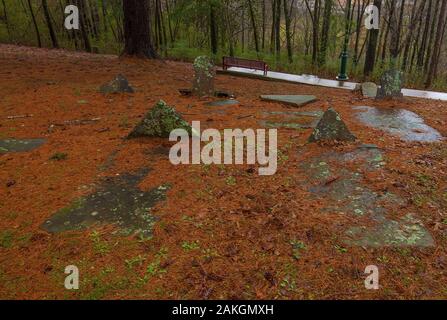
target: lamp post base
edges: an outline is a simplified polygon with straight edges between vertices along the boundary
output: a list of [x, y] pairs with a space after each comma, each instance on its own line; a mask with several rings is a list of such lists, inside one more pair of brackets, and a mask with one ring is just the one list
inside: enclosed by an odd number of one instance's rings
[[346, 75], [339, 75], [335, 78], [339, 81], [348, 81], [349, 79], [350, 78]]

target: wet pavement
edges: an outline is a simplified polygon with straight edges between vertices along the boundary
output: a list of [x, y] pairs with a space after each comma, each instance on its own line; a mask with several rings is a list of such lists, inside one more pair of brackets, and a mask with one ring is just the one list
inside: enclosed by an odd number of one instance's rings
[[99, 183], [94, 193], [78, 199], [69, 206], [58, 211], [49, 219], [41, 225], [41, 228], [51, 233], [58, 233], [73, 230], [81, 230], [99, 225], [110, 224], [116, 225], [119, 229], [118, 233], [126, 235], [133, 234], [139, 234], [149, 238], [156, 219], [151, 213], [151, 209], [158, 203], [166, 199], [166, 192], [170, 187], [166, 185], [160, 186], [148, 191], [142, 191], [138, 188], [138, 184], [147, 174], [150, 170], [142, 169], [133, 174], [124, 174], [114, 177], [107, 178]]
[[[343, 82], [335, 80], [323, 79], [313, 75], [296, 75], [277, 72], [269, 71], [267, 75], [267, 78], [295, 83], [299, 83], [326, 87], [350, 90], [355, 90], [359, 88], [361, 84], [353, 82]], [[447, 101], [447, 93], [439, 92], [408, 89], [402, 89], [402, 94], [407, 97], [422, 98], [436, 100]], [[235, 75], [239, 74], [256, 78], [265, 78], [263, 71], [232, 67], [227, 70], [231, 74]]]
[[352, 108], [357, 111], [356, 115], [357, 119], [366, 125], [386, 132], [392, 135], [397, 136], [403, 140], [410, 142], [414, 141], [425, 142], [437, 142], [443, 139], [442, 135], [435, 129], [425, 124], [423, 119], [418, 115], [408, 110], [402, 109], [379, 108], [366, 106], [359, 106]]

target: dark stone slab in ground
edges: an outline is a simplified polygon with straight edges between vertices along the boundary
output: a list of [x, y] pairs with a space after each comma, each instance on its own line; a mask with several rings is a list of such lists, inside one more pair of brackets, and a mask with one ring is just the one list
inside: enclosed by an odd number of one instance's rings
[[239, 101], [232, 99], [228, 99], [226, 100], [221, 100], [209, 102], [205, 104], [206, 106], [219, 107], [223, 106], [238, 105], [239, 103]]
[[352, 215], [367, 218], [371, 223], [367, 225], [359, 224], [346, 228], [344, 241], [350, 245], [376, 247], [391, 246], [395, 247], [406, 246], [429, 247], [435, 244], [430, 234], [419, 221], [409, 213], [403, 218], [397, 220], [389, 217], [390, 208], [403, 207], [405, 201], [397, 195], [388, 192], [379, 194], [363, 183], [364, 172], [381, 170], [386, 164], [383, 159], [382, 151], [372, 145], [364, 145], [349, 152], [328, 152], [316, 157], [302, 162], [300, 166], [305, 175], [303, 182], [310, 193], [317, 199], [323, 198], [328, 204], [322, 212], [328, 212]]
[[44, 139], [2, 139], [4, 140], [0, 140], [0, 154], [2, 153], [15, 152], [21, 152], [32, 151], [32, 150], [37, 148], [44, 144], [47, 141]]
[[290, 105], [297, 107], [301, 107], [305, 105], [313, 102], [317, 100], [318, 99], [314, 96], [310, 95], [262, 95], [260, 96], [261, 100], [272, 102], [278, 102]]
[[329, 108], [324, 114], [308, 140], [309, 143], [324, 141], [326, 142], [341, 141], [355, 141], [356, 137], [350, 132], [346, 125], [343, 121], [340, 116], [333, 108]]
[[273, 128], [301, 129], [315, 128], [323, 114], [323, 112], [319, 111], [301, 111], [303, 112], [295, 111], [273, 111], [271, 112], [267, 111], [263, 112], [263, 116], [269, 120], [261, 120], [259, 123], [262, 127]]
[[365, 106], [353, 107], [357, 111], [356, 116], [362, 123], [368, 126], [379, 129], [391, 134], [399, 137], [405, 141], [434, 142], [441, 141], [443, 138], [441, 134], [436, 130], [424, 123], [424, 120], [415, 113], [404, 109], [378, 108]]
[[134, 90], [130, 85], [128, 81], [123, 75], [119, 74], [120, 75], [117, 75], [115, 79], [114, 79], [110, 82], [101, 86], [100, 88], [100, 92], [104, 94], [117, 93], [132, 93], [135, 91]]
[[128, 234], [138, 233], [144, 236], [150, 236], [151, 234], [153, 225], [156, 219], [150, 212], [155, 205], [166, 198], [166, 192], [170, 186], [161, 186], [148, 191], [141, 191], [138, 187], [139, 182], [146, 176], [149, 170], [145, 169], [141, 169], [136, 174], [124, 174], [119, 176], [108, 178], [101, 182], [94, 193], [81, 198], [74, 202], [69, 206], [58, 211], [51, 218], [40, 226], [45, 230], [52, 233], [58, 233], [71, 230], [82, 230], [96, 225], [113, 224], [119, 227], [122, 234], [130, 235]]
[[[235, 95], [233, 93], [226, 91], [220, 90], [218, 90], [214, 92], [214, 96], [218, 98], [224, 98], [231, 99], [235, 98]], [[183, 88], [178, 90], [181, 95], [186, 97], [191, 96], [192, 96], [193, 92], [193, 90], [188, 88]]]

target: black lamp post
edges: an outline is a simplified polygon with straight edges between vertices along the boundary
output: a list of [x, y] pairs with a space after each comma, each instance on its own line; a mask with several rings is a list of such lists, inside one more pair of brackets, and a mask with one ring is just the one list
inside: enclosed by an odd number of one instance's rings
[[343, 50], [340, 57], [341, 57], [340, 73], [337, 77], [337, 80], [343, 81], [347, 81], [349, 78], [347, 74], [348, 54], [348, 48], [350, 36], [350, 18], [351, 0], [347, 0], [346, 11], [346, 17], [345, 36]]

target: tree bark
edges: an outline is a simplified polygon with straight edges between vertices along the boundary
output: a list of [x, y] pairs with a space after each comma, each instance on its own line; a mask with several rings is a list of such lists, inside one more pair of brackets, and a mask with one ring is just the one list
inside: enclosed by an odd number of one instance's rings
[[328, 46], [329, 32], [331, 20], [332, 8], [333, 4], [333, 0], [325, 0], [324, 6], [323, 23], [321, 34], [321, 41], [318, 64], [320, 67], [325, 65], [326, 63], [327, 51]]
[[42, 3], [44, 14], [49, 32], [52, 43], [53, 48], [59, 48], [59, 46], [55, 32], [52, 24], [51, 17], [49, 12], [47, 0], [42, 0]]
[[441, 10], [439, 11], [439, 15], [437, 29], [436, 36], [434, 44], [432, 59], [431, 60], [429, 72], [427, 77], [426, 86], [427, 88], [431, 86], [436, 76], [436, 72], [439, 61], [440, 54], [445, 27], [445, 21], [447, 18], [446, 13], [447, 15], [447, 0], [442, 0]]
[[[369, 76], [373, 71], [375, 66], [376, 58], [377, 47], [379, 34], [379, 30], [375, 29], [372, 29], [368, 31], [369, 35], [368, 43], [365, 60], [364, 71], [364, 76]], [[382, 5], [382, 0], [374, 0], [374, 5], [378, 7], [380, 12], [380, 10]]]
[[284, 9], [285, 20], [286, 30], [286, 42], [288, 58], [289, 63], [293, 63], [292, 40], [291, 37], [291, 10], [293, 10], [293, 6], [294, 0], [292, 0], [290, 13], [288, 7], [288, 2], [289, 1], [285, 0], [283, 1]]
[[143, 58], [159, 58], [153, 46], [151, 34], [151, 24], [148, 0], [123, 0], [124, 24], [124, 37], [125, 43], [124, 54], [131, 55]]

